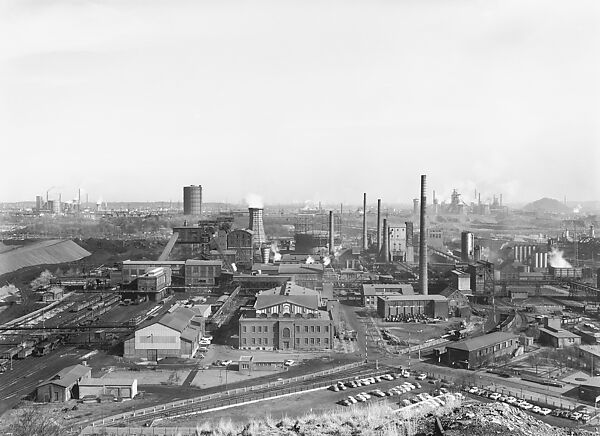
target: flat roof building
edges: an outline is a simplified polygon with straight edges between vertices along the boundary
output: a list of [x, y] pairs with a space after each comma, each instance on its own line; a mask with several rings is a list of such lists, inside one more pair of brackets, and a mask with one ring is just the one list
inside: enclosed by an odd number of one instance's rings
[[544, 345], [550, 346], [556, 348], [564, 348], [570, 346], [581, 344], [581, 337], [569, 331], [562, 329], [548, 326], [546, 327], [540, 327], [539, 330], [540, 334], [539, 338], [539, 342]]
[[382, 296], [414, 295], [414, 287], [410, 284], [362, 284], [362, 305], [367, 308], [376, 309], [377, 307], [377, 297]]

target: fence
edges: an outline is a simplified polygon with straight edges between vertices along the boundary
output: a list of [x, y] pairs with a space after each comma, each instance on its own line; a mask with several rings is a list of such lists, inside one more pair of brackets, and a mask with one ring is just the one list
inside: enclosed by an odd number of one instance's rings
[[[468, 382], [469, 386], [472, 386], [493, 391], [527, 401], [532, 401], [537, 403], [564, 409], [572, 410], [579, 406], [576, 402], [571, 401], [556, 397], [550, 393], [542, 393], [529, 390], [529, 386], [519, 388], [509, 387], [502, 385], [498, 385], [493, 382], [479, 380], [471, 376]], [[465, 381], [464, 377], [454, 377], [443, 374], [427, 373], [428, 378], [438, 378], [449, 382]]]
[[[202, 406], [198, 404], [206, 401], [213, 400], [244, 393], [250, 393], [254, 391], [283, 386], [301, 381], [304, 381], [323, 376], [359, 367], [365, 365], [364, 361], [353, 363], [307, 375], [300, 376], [273, 382], [221, 392], [163, 404], [159, 406], [150, 407], [115, 415], [92, 422], [89, 426], [101, 426], [118, 421], [142, 416], [162, 411], [193, 405], [197, 405], [197, 410], [202, 410]], [[235, 399], [230, 399], [227, 401], [232, 401]], [[331, 384], [328, 381], [326, 385]]]

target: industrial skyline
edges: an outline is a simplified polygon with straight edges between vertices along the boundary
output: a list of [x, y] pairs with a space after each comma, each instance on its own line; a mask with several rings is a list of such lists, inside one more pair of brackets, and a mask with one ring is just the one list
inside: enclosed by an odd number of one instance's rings
[[[327, 5], [265, 1], [251, 5], [157, 2], [142, 6], [136, 2], [74, 4], [60, 1], [39, 8], [28, 2], [4, 2], [0, 7], [0, 123], [3, 127], [3, 162], [9, 162], [0, 175], [0, 201], [22, 201], [39, 194], [40, 184], [62, 186], [74, 193], [80, 188], [113, 201], [179, 200], [181, 186], [202, 182], [207, 192], [204, 201], [238, 202], [247, 192], [259, 192], [268, 203], [315, 201], [356, 202], [356, 192], [369, 192], [390, 202], [405, 202], [419, 195], [414, 179], [425, 172], [440, 199], [450, 196], [453, 188], [467, 195], [477, 187], [482, 193], [504, 192], [506, 203], [531, 201], [543, 197], [594, 200], [599, 198], [598, 64], [589, 53], [599, 52], [596, 2], [578, 2], [576, 6], [557, 1], [446, 4], [370, 3], [352, 5], [335, 1]], [[291, 166], [309, 176], [296, 183], [280, 183]]]

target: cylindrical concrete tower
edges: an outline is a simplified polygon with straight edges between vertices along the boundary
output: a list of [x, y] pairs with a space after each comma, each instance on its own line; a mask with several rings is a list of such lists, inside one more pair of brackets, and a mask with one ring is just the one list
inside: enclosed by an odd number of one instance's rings
[[261, 245], [266, 243], [266, 238], [263, 221], [263, 208], [249, 208], [249, 230], [254, 231], [253, 242], [254, 245]]
[[202, 185], [192, 185], [190, 186], [185, 186], [183, 189], [183, 199], [184, 215], [194, 215], [198, 216], [201, 215], [202, 205]]
[[328, 227], [329, 235], [328, 233], [329, 239], [329, 254], [334, 256], [335, 252], [334, 229], [334, 218], [333, 211], [329, 211], [329, 218]]
[[382, 244], [381, 223], [381, 199], [378, 199], [377, 202], [377, 250], [378, 254], [381, 250]]

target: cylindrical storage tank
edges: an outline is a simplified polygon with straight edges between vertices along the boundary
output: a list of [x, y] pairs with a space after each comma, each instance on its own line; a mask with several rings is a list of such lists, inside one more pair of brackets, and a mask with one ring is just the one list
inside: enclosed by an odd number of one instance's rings
[[202, 185], [191, 185], [183, 187], [183, 197], [184, 215], [201, 215], [202, 205]]
[[54, 200], [52, 203], [51, 212], [54, 214], [60, 214], [61, 212], [61, 202], [57, 200]]
[[262, 262], [266, 264], [269, 263], [270, 249], [270, 247], [264, 247], [264, 245], [261, 249], [262, 258]]

